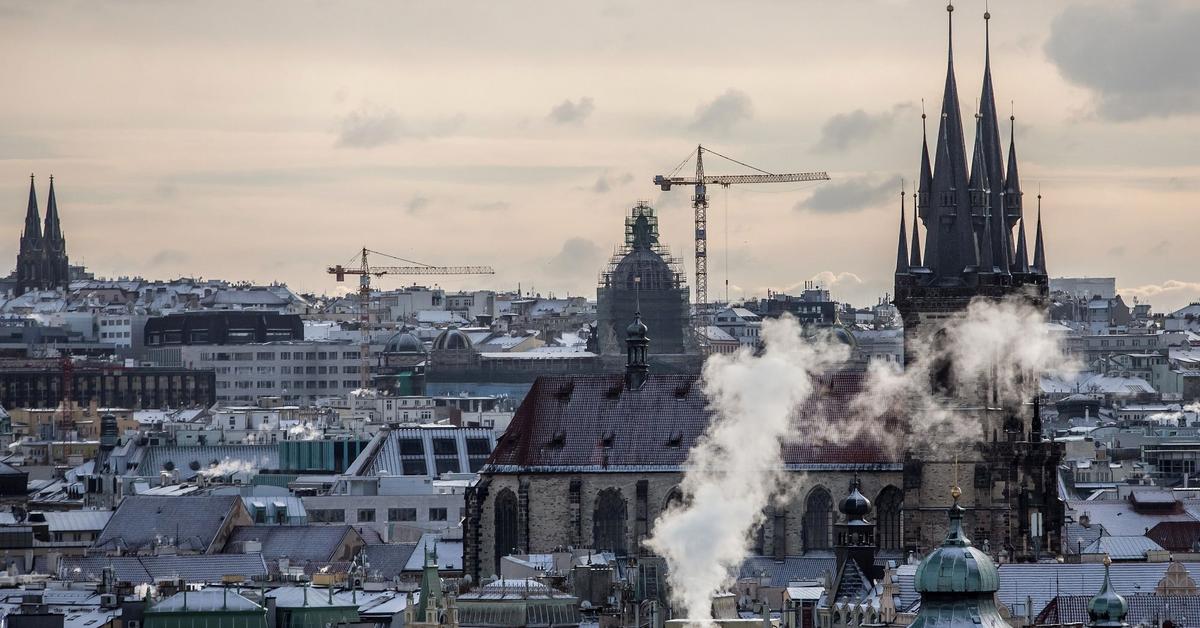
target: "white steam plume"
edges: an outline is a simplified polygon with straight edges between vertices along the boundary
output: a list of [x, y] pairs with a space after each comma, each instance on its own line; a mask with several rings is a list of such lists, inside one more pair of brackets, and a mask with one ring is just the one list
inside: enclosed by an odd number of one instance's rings
[[798, 324], [790, 317], [763, 323], [764, 352], [758, 357], [744, 349], [731, 356], [715, 355], [704, 364], [703, 387], [714, 417], [705, 434], [690, 452], [682, 488], [688, 506], [667, 511], [657, 520], [653, 537], [646, 544], [669, 562], [669, 580], [678, 602], [691, 620], [708, 624], [713, 596], [727, 586], [731, 573], [747, 556], [750, 531], [761, 522], [763, 509], [780, 489], [782, 474], [781, 444], [792, 425], [791, 417], [812, 393], [812, 376], [845, 360], [848, 354], [845, 345], [806, 341]]
[[[666, 559], [673, 598], [692, 623], [709, 623], [712, 596], [731, 584], [733, 572], [748, 556], [750, 538], [768, 504], [784, 495], [782, 445], [793, 441], [812, 448], [868, 440], [894, 453], [934, 446], [962, 447], [984, 438], [979, 406], [1019, 408], [1036, 394], [1040, 373], [1069, 371], [1074, 366], [1063, 354], [1057, 338], [1048, 330], [1043, 312], [1018, 300], [1000, 302], [977, 300], [967, 310], [943, 322], [945, 330], [935, 341], [916, 348], [915, 361], [904, 371], [891, 364], [873, 364], [858, 392], [848, 399], [834, 395], [815, 397], [808, 405], [816, 375], [836, 370], [846, 358], [849, 350], [826, 335], [806, 342], [797, 324], [789, 318], [762, 325], [766, 349], [760, 357], [743, 351], [729, 357], [714, 355], [705, 365], [702, 381], [714, 417], [705, 434], [691, 451], [683, 484], [684, 504], [662, 514], [656, 521], [648, 547]], [[954, 366], [946, 373], [955, 392], [953, 397], [932, 390], [931, 379], [946, 363]]]
[[1200, 416], [1200, 402], [1184, 405], [1180, 411], [1160, 412], [1149, 415], [1146, 420], [1150, 422], [1163, 423], [1176, 423], [1188, 416], [1196, 417]]
[[315, 440], [323, 436], [320, 430], [308, 423], [300, 423], [291, 427], [287, 431], [290, 440]]
[[254, 471], [255, 467], [251, 462], [242, 460], [235, 460], [227, 457], [220, 462], [198, 471], [198, 474], [208, 478], [228, 476], [237, 473], [250, 473]]

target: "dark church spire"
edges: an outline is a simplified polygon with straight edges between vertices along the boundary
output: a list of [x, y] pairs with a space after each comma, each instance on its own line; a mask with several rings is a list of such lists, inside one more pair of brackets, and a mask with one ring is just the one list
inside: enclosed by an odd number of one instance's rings
[[1018, 238], [1015, 257], [1015, 264], [1012, 270], [1017, 273], [1028, 273], [1029, 269], [1027, 243], [1023, 218], [1018, 223], [1017, 227], [1018, 231]]
[[1042, 195], [1039, 193], [1037, 197], [1038, 201], [1037, 223], [1036, 230], [1034, 256], [1032, 268], [1032, 273], [1043, 275], [1047, 275], [1043, 235], [1042, 229], [1041, 208]]
[[[932, 190], [933, 178], [928, 146], [926, 121], [927, 117], [924, 111], [924, 104], [922, 100], [922, 132], [923, 138], [921, 152], [921, 161], [920, 172], [917, 184], [918, 197], [914, 205], [923, 220], [929, 220], [930, 194]], [[928, 229], [928, 222], [925, 223]]]
[[921, 257], [917, 204], [918, 199], [918, 195], [915, 191], [913, 195], [914, 203], [914, 210], [912, 226], [911, 252], [910, 261], [910, 268], [920, 268], [922, 264]]
[[986, 157], [984, 153], [983, 132], [983, 116], [976, 114], [976, 132], [969, 185], [972, 223], [978, 244], [978, 271], [982, 273], [992, 273], [996, 271], [993, 241], [991, 236], [990, 203], [991, 189]]
[[61, 243], [64, 238], [61, 229], [57, 207], [54, 185], [54, 178], [51, 174], [50, 179], [46, 218], [45, 222], [44, 237], [48, 244], [52, 246], [58, 243]]
[[30, 185], [28, 202], [23, 235], [23, 240], [40, 241], [42, 236], [40, 215], [37, 202], [35, 186], [34, 175], [30, 174]]
[[[1020, 224], [1023, 232], [1023, 203], [1019, 177], [1015, 144], [1015, 115], [1010, 115], [1010, 143], [1003, 195], [1004, 201], [1004, 216], [1007, 224], [1011, 226]], [[1018, 268], [1028, 269], [1028, 254], [1027, 249], [1023, 258], [1018, 245], [1018, 251], [1015, 255], [1013, 263]], [[1024, 238], [1023, 233], [1017, 237]]]
[[641, 321], [640, 311], [635, 313], [634, 321], [627, 328], [627, 349], [626, 382], [630, 389], [639, 389], [645, 382], [648, 376], [647, 349], [649, 344], [648, 327]]
[[990, 12], [985, 9], [985, 65], [979, 112], [981, 119], [978, 128], [979, 137], [976, 142], [981, 142], [989, 187], [988, 196], [991, 219], [987, 234], [990, 239], [988, 248], [992, 252], [993, 262], [997, 272], [1007, 274], [1010, 270], [1010, 260], [1013, 255], [1011, 236], [1011, 224], [1006, 221], [1003, 213], [1003, 159], [990, 63]]
[[965, 267], [975, 265], [976, 240], [969, 215], [969, 199], [967, 193], [968, 174], [961, 114], [954, 69], [952, 25], [953, 5], [948, 5], [948, 59], [939, 131], [930, 197], [933, 208], [926, 220], [928, 226], [925, 263], [936, 275], [948, 280], [959, 280]]
[[896, 274], [906, 274], [909, 270], [909, 249], [906, 231], [906, 220], [904, 204], [904, 198], [905, 194], [902, 186], [900, 193], [899, 239], [898, 242], [896, 268], [895, 270]]

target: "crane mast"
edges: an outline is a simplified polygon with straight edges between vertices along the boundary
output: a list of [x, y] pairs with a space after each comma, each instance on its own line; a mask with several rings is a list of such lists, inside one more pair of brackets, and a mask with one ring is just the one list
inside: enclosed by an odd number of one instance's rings
[[[691, 159], [692, 154], [670, 174], [655, 176], [654, 183], [666, 192], [676, 185], [694, 185], [693, 201], [695, 228], [695, 265], [696, 309], [702, 322], [707, 323], [708, 317], [707, 266], [707, 213], [708, 207], [707, 184], [726, 186], [743, 184], [828, 181], [830, 178], [826, 172], [815, 172], [774, 174], [749, 165], [698, 145], [694, 153], [696, 167], [694, 177], [677, 176], [678, 171]], [[757, 171], [759, 174], [731, 175], [706, 175], [703, 160], [706, 152]]]
[[[358, 302], [358, 314], [360, 333], [360, 388], [366, 389], [370, 387], [370, 322], [371, 276], [396, 275], [492, 275], [495, 271], [489, 266], [435, 266], [412, 261], [371, 250], [363, 247], [356, 256], [359, 262], [357, 268], [336, 265], [328, 268], [327, 273], [335, 276], [336, 281], [344, 281], [346, 275], [359, 275]], [[403, 266], [371, 266], [367, 255], [371, 253], [406, 262], [411, 265]]]

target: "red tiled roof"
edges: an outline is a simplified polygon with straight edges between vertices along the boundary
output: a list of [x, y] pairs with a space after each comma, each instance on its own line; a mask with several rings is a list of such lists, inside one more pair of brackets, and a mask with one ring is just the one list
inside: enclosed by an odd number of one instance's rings
[[[678, 469], [685, 464], [690, 449], [707, 428], [711, 415], [697, 375], [653, 374], [638, 391], [626, 388], [623, 374], [587, 376], [543, 376], [534, 383], [488, 461], [492, 471], [531, 470], [578, 470], [582, 468], [615, 470], [639, 468]], [[800, 442], [783, 445], [784, 464], [790, 467], [821, 467], [827, 465], [898, 465], [899, 455], [884, 449], [871, 435], [849, 436], [847, 444], [815, 445]], [[796, 433], [803, 433], [804, 421], [836, 422], [850, 415], [849, 401], [861, 387], [866, 374], [848, 371], [817, 377], [817, 390], [805, 409], [796, 415]]]
[[1173, 552], [1192, 552], [1200, 543], [1200, 521], [1162, 521], [1152, 528], [1144, 535], [1166, 549]]

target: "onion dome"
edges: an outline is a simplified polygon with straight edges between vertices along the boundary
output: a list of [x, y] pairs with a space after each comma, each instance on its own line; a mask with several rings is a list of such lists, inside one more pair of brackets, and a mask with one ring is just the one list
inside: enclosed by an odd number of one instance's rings
[[851, 486], [851, 493], [839, 504], [839, 510], [846, 516], [847, 521], [864, 520], [871, 510], [871, 501], [860, 492], [861, 483], [858, 477], [856, 476]]
[[1113, 589], [1110, 578], [1110, 572], [1111, 558], [1106, 555], [1104, 560], [1105, 570], [1104, 583], [1099, 593], [1091, 599], [1088, 605], [1089, 626], [1096, 628], [1119, 628], [1127, 625], [1124, 620], [1128, 611], [1127, 601]]
[[952, 492], [954, 502], [949, 511], [950, 524], [948, 534], [942, 545], [923, 560], [917, 569], [915, 583], [916, 590], [923, 594], [953, 593], [958, 594], [993, 593], [998, 590], [999, 582], [998, 572], [993, 562], [985, 553], [974, 547], [964, 533], [962, 522], [965, 511], [957, 502], [962, 490], [955, 486]]
[[405, 329], [397, 333], [390, 338], [386, 344], [384, 350], [385, 353], [424, 353], [424, 346], [420, 339], [413, 333]]
[[634, 321], [626, 328], [626, 332], [629, 339], [642, 338], [646, 337], [649, 328], [642, 322], [639, 311], [635, 315]]
[[472, 348], [473, 344], [467, 334], [453, 326], [452, 326], [441, 332], [435, 339], [432, 348], [435, 351], [445, 351], [468, 350]]

